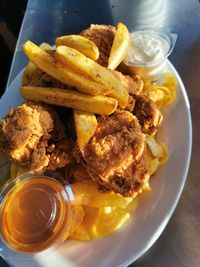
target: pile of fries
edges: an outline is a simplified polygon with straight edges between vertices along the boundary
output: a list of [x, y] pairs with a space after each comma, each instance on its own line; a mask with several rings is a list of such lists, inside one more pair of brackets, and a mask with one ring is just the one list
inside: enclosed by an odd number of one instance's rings
[[[114, 76], [110, 70], [114, 70], [124, 59], [128, 50], [129, 44], [129, 32], [124, 24], [118, 23], [115, 36], [108, 62], [108, 68], [102, 66], [95, 62], [99, 56], [99, 51], [97, 47], [94, 43], [82, 36], [78, 35], [71, 35], [58, 37], [55, 42], [56, 46], [55, 53], [48, 44], [43, 44], [39, 47], [30, 41], [25, 42], [23, 49], [30, 60], [26, 68], [23, 76], [21, 93], [25, 99], [72, 108], [77, 136], [77, 142], [80, 149], [81, 150], [93, 134], [97, 126], [97, 122], [95, 114], [108, 115], [113, 113], [116, 109], [118, 105], [123, 109], [128, 103], [129, 94], [127, 88]], [[131, 198], [126, 198], [114, 193], [100, 193], [92, 181], [87, 177], [78, 181], [72, 185], [78, 212], [82, 218], [82, 222], [72, 234], [70, 238], [80, 240], [90, 240], [95, 237], [100, 237], [108, 234], [120, 228], [129, 219], [131, 210], [135, 207], [137, 202]], [[176, 97], [176, 82], [172, 74], [166, 73], [164, 82], [160, 85], [148, 82], [144, 84], [144, 90], [148, 97], [160, 108], [174, 101]], [[146, 142], [148, 146], [149, 167], [150, 175], [154, 174], [160, 165], [164, 163], [168, 158], [168, 150], [164, 143], [158, 143], [155, 136], [146, 136]], [[68, 89], [28, 86], [29, 78], [38, 68], [69, 87]], [[12, 164], [11, 171], [12, 179], [26, 170]], [[146, 190], [150, 190], [149, 184], [146, 184]]]

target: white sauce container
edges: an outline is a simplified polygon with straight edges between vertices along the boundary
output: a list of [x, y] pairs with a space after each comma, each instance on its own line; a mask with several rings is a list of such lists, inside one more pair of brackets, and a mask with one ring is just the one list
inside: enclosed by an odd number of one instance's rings
[[130, 34], [130, 44], [128, 52], [124, 62], [128, 67], [130, 73], [137, 74], [143, 79], [152, 81], [158, 79], [160, 75], [165, 71], [166, 63], [168, 57], [171, 53], [174, 47], [178, 35], [174, 34], [164, 33], [163, 31], [155, 30], [140, 30]]

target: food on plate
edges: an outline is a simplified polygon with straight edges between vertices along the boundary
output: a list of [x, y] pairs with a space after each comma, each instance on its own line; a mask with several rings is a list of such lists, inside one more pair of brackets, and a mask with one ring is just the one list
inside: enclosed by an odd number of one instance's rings
[[89, 28], [81, 32], [81, 35], [95, 43], [99, 50], [99, 57], [97, 61], [97, 63], [98, 63], [103, 66], [106, 67], [108, 66], [108, 60], [113, 42], [116, 30], [117, 29], [113, 26], [109, 25], [103, 25], [91, 24]]
[[75, 199], [77, 205], [83, 205], [89, 207], [95, 208], [111, 206], [112, 207], [117, 207], [123, 209], [125, 209], [132, 200], [132, 198], [130, 197], [124, 197], [119, 194], [115, 194], [114, 192], [107, 192], [103, 193], [99, 191], [95, 183], [90, 179], [86, 179], [88, 180], [83, 180], [72, 184], [72, 187]]
[[164, 106], [174, 102], [176, 98], [176, 83], [177, 85], [175, 78], [170, 72], [164, 74], [164, 80], [161, 85], [158, 85], [154, 83], [146, 82], [144, 85], [144, 90], [146, 95], [155, 103], [158, 108], [162, 108]]
[[123, 84], [119, 83], [117, 79], [109, 70], [104, 67], [103, 67], [94, 61], [88, 58], [78, 51], [72, 48], [64, 46], [59, 46], [56, 50], [55, 55], [58, 59], [59, 60], [69, 68], [71, 67], [75, 71], [81, 73], [79, 74], [87, 75], [96, 82], [102, 84], [107, 88], [108, 88], [108, 94], [114, 97], [118, 100], [120, 107], [122, 108], [126, 107], [126, 106], [128, 102], [128, 94], [127, 89]]
[[11, 110], [7, 116], [0, 122], [0, 150], [16, 163], [26, 166], [32, 170], [41, 170], [45, 168], [52, 170], [63, 167], [70, 161], [70, 143], [65, 133], [64, 126], [61, 122], [56, 112], [51, 107], [35, 103], [29, 102], [18, 106], [15, 110]]
[[98, 125], [94, 134], [81, 152], [81, 155], [77, 154], [77, 160], [83, 161], [84, 164], [87, 171], [98, 186], [103, 190], [111, 190], [124, 196], [132, 196], [140, 190], [144, 184], [148, 181], [145, 139], [140, 126], [136, 117], [127, 111], [118, 111], [109, 116], [98, 121]]
[[56, 46], [61, 46], [65, 45], [65, 46], [73, 48], [79, 51], [88, 57], [94, 60], [97, 60], [99, 57], [99, 51], [97, 47], [93, 42], [86, 38], [80, 35], [67, 35], [65, 36], [57, 37], [55, 42]]
[[142, 132], [146, 134], [150, 135], [156, 132], [161, 122], [163, 117], [161, 113], [152, 100], [147, 97], [144, 95], [135, 95], [134, 97], [135, 101], [135, 105], [134, 108], [133, 113], [137, 118], [138, 119], [141, 126]]
[[83, 215], [77, 212], [74, 206], [73, 198], [71, 195], [71, 190], [65, 182], [55, 178], [38, 173], [29, 172], [19, 177], [16, 181], [11, 181], [8, 185], [8, 193], [6, 196], [6, 189], [3, 187], [3, 193], [1, 197], [1, 204], [0, 208], [1, 214], [0, 222], [1, 226], [0, 230], [1, 236], [1, 240], [11, 248], [12, 252], [26, 252], [33, 253], [40, 252], [46, 249], [52, 248], [56, 245], [60, 245], [80, 223]]
[[75, 125], [77, 136], [77, 140], [78, 146], [80, 150], [84, 148], [84, 147], [88, 142], [95, 132], [97, 125], [97, 120], [95, 115], [91, 113], [83, 112], [79, 110], [74, 110], [73, 113]]
[[127, 54], [129, 46], [130, 40], [130, 36], [127, 27], [122, 23], [118, 23], [117, 28], [116, 26], [116, 31], [111, 49], [108, 61], [108, 69], [112, 69], [113, 70], [117, 68], [119, 64], [123, 61]]
[[149, 29], [145, 30], [141, 30], [135, 31], [130, 34], [130, 44], [127, 55], [124, 62], [127, 67], [131, 73], [137, 74], [141, 76], [144, 80], [151, 81], [159, 78], [159, 76], [165, 71], [168, 56], [170, 55], [174, 47], [174, 44], [176, 39], [176, 35], [163, 31], [159, 29]]
[[[35, 64], [30, 61], [29, 61], [23, 73], [22, 80], [22, 85], [26, 85], [31, 84], [31, 79], [32, 81], [33, 77], [38, 71], [39, 70]], [[52, 49], [50, 45], [47, 43], [42, 43], [40, 46], [41, 49], [47, 51], [45, 52], [51, 53]], [[36, 80], [38, 81], [38, 76]]]
[[82, 222], [75, 230], [71, 235], [71, 239], [84, 241], [88, 241], [93, 239], [94, 238], [98, 238], [109, 234], [120, 229], [122, 225], [123, 225], [127, 222], [130, 217], [130, 213], [126, 212], [127, 211], [116, 207], [112, 207], [108, 206], [109, 207], [100, 207], [99, 209], [84, 207], [85, 213], [85, 215]]
[[86, 77], [80, 75], [68, 68], [67, 68], [54, 57], [34, 44], [30, 41], [27, 41], [24, 45], [23, 47], [24, 51], [31, 61], [39, 68], [54, 78], [67, 85], [72, 86], [78, 89], [79, 91], [93, 95], [104, 94], [107, 92], [107, 88], [101, 84], [97, 83], [90, 79]]
[[28, 40], [24, 45], [24, 51], [30, 60], [23, 74], [21, 93], [26, 102], [10, 112], [0, 123], [0, 151], [11, 159], [10, 179], [12, 179], [29, 170], [49, 171], [61, 177], [71, 186], [74, 196], [76, 209], [83, 222], [71, 232], [71, 238], [78, 240], [89, 240], [109, 234], [117, 230], [128, 221], [133, 211], [137, 206], [136, 196], [143, 192], [151, 191], [150, 183], [151, 177], [164, 162], [168, 161], [169, 153], [166, 145], [158, 140], [159, 128], [164, 118], [161, 109], [176, 100], [176, 82], [173, 75], [169, 73], [163, 74], [163, 80], [159, 83], [143, 81], [141, 77], [130, 72], [124, 62], [129, 44], [129, 32], [125, 25], [119, 23], [116, 27], [108, 25], [92, 25], [77, 35], [66, 35], [57, 38], [55, 52], [48, 44], [44, 44], [39, 47]]
[[21, 90], [22, 95], [26, 100], [40, 101], [45, 103], [57, 105], [65, 107], [71, 107], [69, 108], [79, 109], [83, 111], [99, 114], [107, 115], [112, 113], [116, 110], [117, 106], [117, 100], [113, 98], [100, 95], [95, 96], [87, 95], [78, 92], [74, 90], [70, 90], [57, 88], [39, 87], [29, 86], [23, 86]]

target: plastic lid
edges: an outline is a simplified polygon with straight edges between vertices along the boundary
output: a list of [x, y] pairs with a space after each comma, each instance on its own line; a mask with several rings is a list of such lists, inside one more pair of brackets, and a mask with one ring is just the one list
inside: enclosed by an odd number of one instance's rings
[[62, 184], [56, 179], [42, 175], [30, 173], [21, 176], [6, 187], [1, 194], [2, 198], [1, 203], [1, 219], [0, 230], [2, 239], [7, 246], [16, 251], [27, 252], [33, 253], [42, 251], [56, 244], [69, 232], [72, 225], [72, 218], [73, 216], [71, 207], [73, 199], [72, 191], [69, 187]]

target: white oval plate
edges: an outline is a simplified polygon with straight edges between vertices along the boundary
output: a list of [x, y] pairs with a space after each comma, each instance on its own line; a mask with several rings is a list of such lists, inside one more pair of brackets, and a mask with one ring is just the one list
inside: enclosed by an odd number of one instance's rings
[[[65, 267], [69, 266], [72, 267], [79, 266], [86, 267], [90, 266], [101, 267], [126, 266], [134, 261], [150, 248], [160, 235], [164, 229], [174, 210], [180, 197], [187, 175], [191, 155], [192, 133], [191, 119], [189, 103], [184, 86], [177, 72], [169, 62], [168, 67], [175, 75], [178, 82], [176, 103], [170, 106], [164, 114], [164, 121], [159, 136], [160, 139], [167, 143], [170, 151], [170, 157], [168, 161], [157, 173], [151, 180], [152, 192], [140, 196], [137, 201], [138, 206], [127, 226], [118, 232], [103, 238], [89, 242], [84, 242], [68, 241], [64, 244], [54, 253], [45, 258], [32, 260], [28, 262], [15, 259], [7, 259], [10, 265], [16, 267], [41, 267]], [[23, 99], [20, 95], [21, 77], [22, 73], [20, 73], [6, 91], [0, 102], [0, 118], [6, 115], [11, 107], [15, 107], [21, 103]]]

